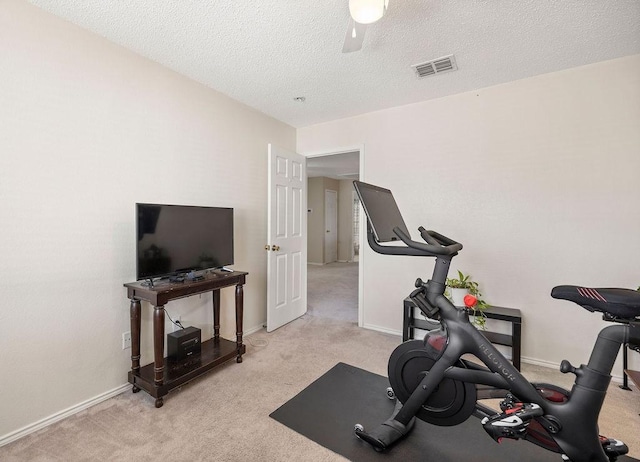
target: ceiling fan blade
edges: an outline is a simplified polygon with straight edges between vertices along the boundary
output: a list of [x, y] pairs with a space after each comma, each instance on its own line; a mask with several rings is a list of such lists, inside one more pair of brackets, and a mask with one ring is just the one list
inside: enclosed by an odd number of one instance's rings
[[360, 50], [362, 47], [365, 33], [366, 29], [366, 25], [355, 22], [352, 18], [350, 18], [345, 40], [342, 51], [344, 53], [348, 53]]

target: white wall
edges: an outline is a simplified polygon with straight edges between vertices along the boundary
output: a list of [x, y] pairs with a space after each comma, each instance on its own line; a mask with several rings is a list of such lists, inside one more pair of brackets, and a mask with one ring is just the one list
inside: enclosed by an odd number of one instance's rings
[[[640, 56], [632, 56], [435, 100], [367, 114], [298, 130], [298, 152], [309, 153], [335, 150], [339, 146], [364, 144], [364, 181], [391, 188], [410, 228], [415, 237], [420, 224], [463, 242], [465, 247], [451, 267], [470, 273], [480, 282], [489, 303], [523, 310], [523, 355], [533, 360], [558, 364], [564, 357], [578, 364], [586, 361], [597, 332], [604, 323], [598, 317], [570, 303], [549, 298], [552, 287], [561, 284], [636, 288], [640, 283], [640, 214], [637, 207], [640, 194]], [[434, 265], [427, 259], [375, 255], [367, 246], [363, 251], [364, 285], [364, 326], [397, 332], [401, 331], [402, 299], [412, 290], [414, 278], [429, 276]], [[630, 354], [638, 366], [637, 354]]]
[[[266, 205], [267, 146], [269, 142], [294, 151], [296, 130], [46, 13], [20, 0], [0, 1], [0, 248], [0, 301], [0, 441], [20, 429], [124, 385], [130, 364], [130, 350], [121, 350], [121, 334], [129, 329], [129, 304], [122, 284], [135, 279], [134, 202], [150, 202], [235, 207], [235, 267], [249, 272], [244, 299], [244, 330], [260, 327], [266, 318]], [[211, 336], [211, 296], [171, 302], [166, 308], [173, 314], [182, 314], [183, 323], [204, 328], [203, 335]], [[222, 335], [234, 340], [233, 288], [222, 292]], [[143, 364], [152, 361], [150, 307], [143, 303]]]

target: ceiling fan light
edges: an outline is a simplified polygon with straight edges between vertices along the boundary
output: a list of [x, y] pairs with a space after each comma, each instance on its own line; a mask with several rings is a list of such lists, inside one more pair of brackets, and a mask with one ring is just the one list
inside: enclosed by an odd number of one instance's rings
[[349, 8], [353, 20], [361, 24], [371, 24], [382, 18], [386, 11], [388, 0], [349, 0]]

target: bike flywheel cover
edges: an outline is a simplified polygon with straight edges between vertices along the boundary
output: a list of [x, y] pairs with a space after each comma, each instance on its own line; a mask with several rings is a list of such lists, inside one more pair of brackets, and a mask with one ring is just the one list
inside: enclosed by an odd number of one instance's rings
[[[422, 406], [416, 415], [420, 419], [429, 423], [441, 426], [450, 426], [460, 424], [473, 414], [477, 397], [475, 384], [444, 378]], [[389, 360], [388, 369], [389, 381], [399, 401], [404, 404], [436, 361], [425, 350], [422, 340], [410, 340], [397, 347], [392, 354]], [[464, 363], [458, 362], [455, 367], [465, 367]]]

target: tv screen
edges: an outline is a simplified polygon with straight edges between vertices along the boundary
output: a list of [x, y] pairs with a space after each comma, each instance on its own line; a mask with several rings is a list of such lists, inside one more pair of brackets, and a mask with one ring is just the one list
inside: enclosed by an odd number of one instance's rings
[[137, 280], [149, 279], [232, 265], [234, 261], [233, 221], [233, 208], [147, 204], [137, 203], [136, 207], [137, 253]]

